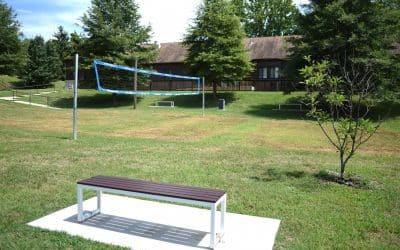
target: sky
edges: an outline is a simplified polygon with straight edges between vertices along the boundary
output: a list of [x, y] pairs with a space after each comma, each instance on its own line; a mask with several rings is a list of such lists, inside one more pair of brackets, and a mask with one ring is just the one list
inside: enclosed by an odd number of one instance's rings
[[[21, 30], [26, 38], [31, 38], [36, 35], [40, 35], [47, 39], [51, 38], [56, 31], [58, 26], [62, 25], [67, 32], [71, 33], [75, 31], [79, 33], [82, 32], [80, 19], [90, 6], [90, 0], [4, 0], [14, 11], [17, 15], [17, 19], [21, 24]], [[202, 0], [135, 0], [139, 7], [139, 11], [142, 17], [141, 22], [152, 27], [152, 40], [159, 42], [169, 42], [180, 41], [185, 33], [196, 14], [197, 9]], [[294, 0], [296, 5], [307, 3], [309, 0]]]

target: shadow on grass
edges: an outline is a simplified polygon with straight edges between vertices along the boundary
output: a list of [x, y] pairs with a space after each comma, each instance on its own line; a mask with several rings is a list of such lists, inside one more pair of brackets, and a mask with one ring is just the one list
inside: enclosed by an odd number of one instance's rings
[[[202, 95], [200, 94], [201, 95], [187, 96], [178, 96], [168, 97], [161, 99], [164, 101], [174, 101], [175, 106], [177, 106], [181, 108], [197, 108], [201, 107], [202, 103]], [[215, 100], [213, 94], [211, 93], [205, 93], [205, 104], [206, 104], [205, 108], [214, 108], [218, 106], [218, 99], [224, 99], [225, 101], [225, 105], [228, 105], [236, 101], [237, 99], [234, 92], [224, 92], [220, 93], [217, 93], [217, 100]]]
[[399, 117], [400, 115], [400, 103], [386, 102], [383, 102], [379, 104], [371, 109], [369, 117], [374, 121], [384, 120]]
[[260, 181], [267, 182], [281, 180], [284, 178], [286, 178], [299, 179], [305, 177], [306, 175], [304, 171], [280, 171], [274, 168], [269, 168], [260, 176], [253, 176], [249, 178], [256, 181]]
[[297, 106], [292, 109], [284, 110], [278, 110], [279, 107], [278, 104], [265, 104], [250, 106], [250, 110], [244, 112], [249, 115], [261, 117], [265, 117], [277, 119], [309, 119], [305, 113], [307, 112], [303, 110], [307, 107], [303, 103], [303, 96], [297, 96], [289, 98], [284, 102], [279, 104], [302, 104], [302, 111]]
[[[133, 106], [133, 96], [129, 95], [117, 95], [115, 101], [114, 100], [112, 94], [96, 94], [92, 96], [85, 96], [79, 97], [78, 103], [79, 107], [84, 108], [113, 108], [118, 107]], [[52, 103], [52, 106], [60, 108], [71, 108], [73, 103], [73, 97], [68, 97], [66, 98], [62, 98], [58, 99]], [[137, 97], [137, 103], [139, 104], [143, 97]]]
[[370, 181], [362, 178], [363, 177], [353, 175], [347, 178], [341, 179], [339, 177], [339, 173], [331, 171], [322, 170], [317, 173], [313, 176], [322, 181], [327, 182], [335, 183], [355, 188], [362, 189], [371, 189], [375, 187], [374, 183]]

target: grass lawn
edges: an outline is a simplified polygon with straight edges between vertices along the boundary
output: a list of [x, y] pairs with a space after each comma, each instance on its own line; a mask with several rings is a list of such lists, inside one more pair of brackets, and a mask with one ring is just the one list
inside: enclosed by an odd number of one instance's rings
[[317, 126], [302, 115], [294, 112], [274, 111], [276, 105], [298, 97], [301, 93], [292, 94], [253, 92], [227, 92], [220, 95], [227, 100], [227, 111], [218, 111], [209, 94], [205, 118], [201, 116], [201, 97], [174, 97], [176, 108], [153, 108], [149, 107], [157, 98], [153, 97], [139, 98], [138, 110], [132, 110], [131, 104], [132, 96], [119, 97], [117, 106], [113, 106], [111, 96], [91, 90], [79, 90], [78, 141], [72, 141], [72, 97], [71, 92], [58, 88], [58, 92], [49, 94], [52, 98], [51, 105], [63, 108], [56, 110], [33, 107], [0, 100], [0, 249], [86, 249], [108, 249], [114, 247], [63, 234], [31, 228], [26, 223], [48, 214], [76, 203], [76, 181], [98, 174], [130, 177], [145, 180], [223, 189], [228, 193], [228, 212], [281, 219], [281, 225], [275, 244], [275, 249], [349, 249], [400, 249], [400, 116], [393, 116], [383, 123], [378, 133], [349, 163], [347, 174], [359, 176], [367, 182], [367, 188], [356, 189], [321, 180], [316, 175], [322, 170], [338, 171], [338, 157]]

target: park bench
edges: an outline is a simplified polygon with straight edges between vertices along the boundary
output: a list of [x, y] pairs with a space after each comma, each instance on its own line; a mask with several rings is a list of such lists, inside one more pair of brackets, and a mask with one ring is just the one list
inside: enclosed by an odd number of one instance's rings
[[[221, 239], [224, 232], [224, 225], [226, 209], [226, 194], [223, 190], [210, 189], [186, 186], [166, 184], [124, 178], [104, 176], [97, 176], [86, 179], [77, 182], [78, 222], [82, 222], [89, 218], [101, 213], [101, 194], [104, 192], [158, 200], [174, 202], [207, 207], [211, 209], [210, 230], [210, 248], [214, 248], [217, 242], [217, 238]], [[94, 190], [97, 194], [97, 209], [87, 213], [83, 211], [83, 190]], [[216, 212], [219, 205], [221, 206], [220, 229], [218, 234], [216, 230]]]

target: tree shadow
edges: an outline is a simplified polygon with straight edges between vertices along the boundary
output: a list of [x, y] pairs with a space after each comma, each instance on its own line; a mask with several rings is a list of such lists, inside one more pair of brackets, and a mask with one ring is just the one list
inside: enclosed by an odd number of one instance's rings
[[[117, 95], [115, 101], [112, 94], [101, 94], [99, 93], [92, 96], [85, 96], [79, 97], [79, 101], [78, 106], [82, 108], [107, 108], [124, 107], [133, 105], [133, 96], [129, 95]], [[71, 108], [73, 104], [73, 97], [67, 97], [65, 98], [61, 98], [56, 100], [52, 102], [52, 106], [59, 108]], [[138, 97], [137, 102], [138, 104], [142, 101], [143, 97]]]
[[[250, 109], [245, 111], [246, 114], [259, 117], [265, 117], [277, 119], [292, 119], [296, 120], [300, 119], [304, 120], [305, 119], [311, 119], [305, 114], [307, 113], [305, 104], [302, 96], [289, 97], [285, 102], [277, 104], [266, 104], [256, 105], [250, 106]], [[279, 104], [298, 104], [302, 105], [302, 110], [297, 106], [293, 108], [279, 110]]]
[[281, 180], [285, 178], [295, 179], [299, 179], [305, 177], [306, 173], [303, 171], [296, 171], [298, 170], [290, 171], [281, 171], [274, 168], [269, 168], [260, 176], [253, 176], [249, 178], [256, 181], [269, 182], [274, 181]]
[[322, 170], [317, 173], [313, 175], [313, 176], [321, 181], [327, 182], [330, 183], [334, 183], [360, 189], [370, 189], [375, 188], [375, 187], [372, 182], [359, 176], [354, 175], [346, 178], [342, 179], [339, 178], [339, 173], [338, 173], [331, 171]]
[[[202, 95], [200, 94], [201, 95], [179, 96], [167, 97], [162, 99], [162, 101], [174, 101], [175, 106], [182, 108], [197, 108], [201, 107], [202, 103]], [[228, 105], [236, 101], [237, 99], [234, 92], [219, 92], [221, 93], [217, 93], [217, 99], [214, 99], [214, 97], [212, 93], [205, 93], [205, 108], [213, 108], [218, 107], [218, 99], [224, 99], [225, 101], [225, 105]]]
[[400, 116], [400, 103], [390, 102], [380, 102], [370, 110], [369, 116], [373, 121], [377, 121], [395, 118]]

